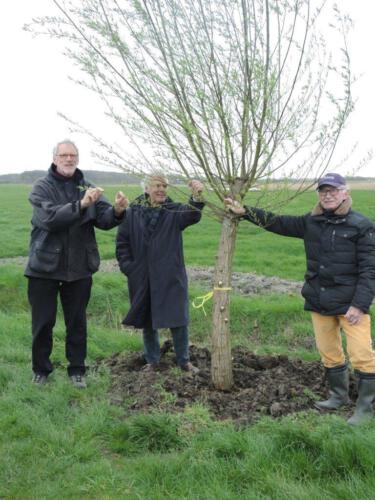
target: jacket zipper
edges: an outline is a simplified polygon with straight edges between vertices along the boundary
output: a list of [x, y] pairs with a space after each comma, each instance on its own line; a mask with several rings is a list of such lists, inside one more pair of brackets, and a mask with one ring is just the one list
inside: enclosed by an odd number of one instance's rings
[[335, 249], [335, 229], [333, 229], [331, 237], [331, 248], [333, 252]]

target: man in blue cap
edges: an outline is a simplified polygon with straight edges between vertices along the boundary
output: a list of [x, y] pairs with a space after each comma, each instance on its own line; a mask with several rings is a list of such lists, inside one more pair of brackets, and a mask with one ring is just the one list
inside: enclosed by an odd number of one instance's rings
[[372, 404], [375, 399], [375, 355], [372, 345], [369, 309], [375, 295], [375, 224], [361, 214], [352, 210], [352, 200], [344, 177], [337, 173], [328, 173], [319, 179], [317, 189], [318, 201], [311, 213], [301, 216], [279, 216], [258, 208], [242, 206], [230, 198], [225, 200], [228, 207], [232, 212], [253, 223], [277, 234], [304, 239], [307, 262], [307, 268], [302, 294], [305, 300], [305, 309], [311, 312], [317, 347], [325, 367], [330, 389], [330, 396], [328, 400], [315, 403], [320, 410], [336, 410], [349, 402], [349, 374], [341, 339], [341, 329], [346, 335], [346, 344], [348, 356], [358, 378], [358, 397], [354, 414], [347, 422], [356, 426], [374, 415]]

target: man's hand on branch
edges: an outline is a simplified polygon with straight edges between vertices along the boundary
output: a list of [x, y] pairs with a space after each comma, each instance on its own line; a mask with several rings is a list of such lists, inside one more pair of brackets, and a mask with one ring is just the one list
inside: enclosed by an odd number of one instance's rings
[[85, 192], [84, 196], [80, 202], [81, 209], [85, 209], [94, 204], [100, 197], [104, 191], [102, 188], [98, 187], [89, 187]]
[[202, 199], [202, 194], [204, 190], [204, 184], [197, 180], [193, 180], [189, 182], [189, 186], [191, 190], [193, 199], [198, 200]]
[[115, 214], [117, 217], [121, 216], [126, 209], [129, 205], [129, 201], [122, 191], [118, 191], [120, 192], [117, 192], [115, 197], [114, 208]]
[[229, 210], [233, 213], [240, 216], [245, 215], [246, 211], [246, 209], [237, 201], [229, 197], [225, 198], [224, 199], [224, 203]]

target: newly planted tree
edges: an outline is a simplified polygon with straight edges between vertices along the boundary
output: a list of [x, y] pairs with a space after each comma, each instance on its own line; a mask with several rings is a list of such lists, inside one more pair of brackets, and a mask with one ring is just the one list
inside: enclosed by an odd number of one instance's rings
[[[336, 54], [330, 54], [321, 31], [324, 1], [292, 0], [53, 0], [61, 16], [36, 20], [50, 35], [67, 40], [67, 53], [81, 69], [83, 76], [79, 83], [98, 94], [106, 105], [109, 115], [133, 144], [126, 153], [109, 145], [103, 159], [127, 170], [145, 172], [157, 167], [186, 179], [197, 178], [204, 180], [212, 191], [209, 207], [222, 224], [214, 278], [212, 337], [212, 380], [216, 387], [228, 390], [233, 383], [230, 338], [230, 298], [231, 274], [238, 219], [223, 209], [223, 199], [228, 195], [242, 202], [252, 185], [260, 184], [262, 197], [269, 181], [294, 179], [293, 195], [306, 187], [306, 179], [318, 176], [328, 166], [344, 124], [352, 108], [350, 67], [345, 35], [350, 21], [335, 10], [332, 24], [331, 49], [337, 47]], [[291, 193], [280, 187], [272, 192], [272, 203], [279, 206]]]

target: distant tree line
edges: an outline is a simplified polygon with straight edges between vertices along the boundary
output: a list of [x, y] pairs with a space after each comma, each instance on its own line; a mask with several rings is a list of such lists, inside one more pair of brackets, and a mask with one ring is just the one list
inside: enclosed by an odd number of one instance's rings
[[[92, 170], [85, 170], [84, 171], [86, 179], [94, 184], [100, 185], [117, 184], [140, 184], [140, 179], [139, 175], [134, 175], [123, 173], [107, 171], [107, 172]], [[0, 184], [32, 184], [38, 179], [46, 175], [46, 171], [42, 170], [32, 170], [19, 173], [8, 174], [0, 175]]]
[[[85, 178], [94, 184], [99, 185], [137, 184], [139, 184], [141, 180], [140, 176], [135, 174], [131, 174], [120, 172], [106, 171], [86, 170], [85, 168]], [[45, 176], [46, 171], [42, 170], [33, 170], [20, 173], [6, 174], [0, 176], [0, 184], [32, 184], [38, 179]], [[373, 181], [374, 177], [348, 176], [346, 178], [349, 183], [352, 181]], [[183, 184], [184, 180], [176, 176], [171, 175], [169, 176], [171, 184]], [[296, 182], [296, 183], [301, 181], [297, 179], [289, 178], [290, 183]], [[313, 183], [315, 179], [306, 179], [306, 183]], [[262, 179], [257, 183], [262, 186]]]

